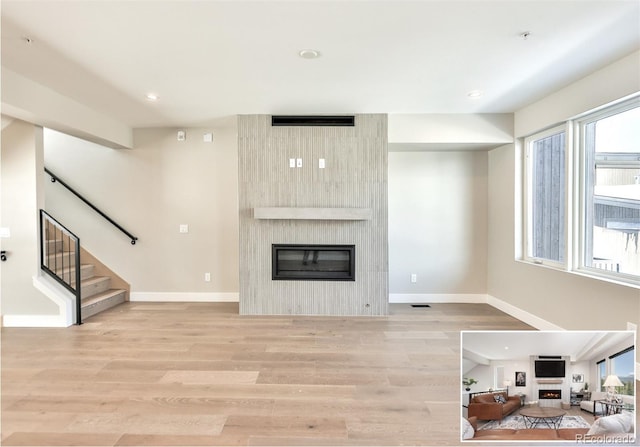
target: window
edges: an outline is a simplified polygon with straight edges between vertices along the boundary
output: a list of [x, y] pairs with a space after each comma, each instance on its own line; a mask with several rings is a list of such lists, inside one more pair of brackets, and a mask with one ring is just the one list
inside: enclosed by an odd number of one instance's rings
[[612, 374], [617, 376], [624, 385], [624, 387], [618, 387], [616, 390], [618, 394], [627, 395], [635, 395], [634, 390], [635, 374], [634, 376], [635, 359], [634, 348], [633, 346], [625, 350], [611, 356], [610, 357], [611, 366], [610, 369]]
[[539, 262], [548, 261], [559, 264], [564, 265], [566, 256], [566, 141], [564, 128], [557, 128], [549, 131], [537, 134], [525, 140], [527, 172], [526, 188], [527, 194], [527, 215], [525, 220], [527, 238], [525, 251], [527, 258]]
[[555, 128], [534, 134], [524, 139], [523, 252], [523, 260], [640, 287], [640, 93], [632, 98], [584, 115]]
[[606, 371], [606, 363], [605, 359], [604, 359], [596, 363], [597, 366], [598, 380], [597, 382], [599, 391], [605, 391], [603, 385], [605, 381], [607, 376]]
[[593, 272], [616, 277], [624, 277], [636, 280], [640, 279], [640, 251], [638, 237], [640, 230], [640, 108], [636, 100], [589, 115], [578, 122], [579, 148], [583, 160], [581, 185], [583, 190], [582, 237], [579, 242], [581, 259], [577, 265]]

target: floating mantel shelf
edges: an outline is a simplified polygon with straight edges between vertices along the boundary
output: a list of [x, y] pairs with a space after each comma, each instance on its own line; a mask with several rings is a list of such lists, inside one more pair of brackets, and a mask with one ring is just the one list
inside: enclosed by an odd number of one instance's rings
[[563, 379], [537, 379], [537, 383], [540, 384], [561, 384], [563, 383]]
[[288, 207], [263, 207], [261, 208], [254, 208], [254, 219], [289, 220], [372, 220], [372, 210], [369, 208], [318, 208]]

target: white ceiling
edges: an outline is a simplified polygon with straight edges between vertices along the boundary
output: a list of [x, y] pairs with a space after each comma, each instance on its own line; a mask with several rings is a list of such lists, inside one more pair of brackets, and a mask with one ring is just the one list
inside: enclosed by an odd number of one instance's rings
[[628, 343], [629, 347], [635, 344], [634, 333], [629, 331], [573, 331], [551, 332], [529, 331], [497, 332], [462, 332], [462, 341], [463, 357], [475, 358], [477, 356], [489, 360], [507, 360], [527, 358], [532, 355], [570, 356], [572, 361], [592, 360], [596, 357], [622, 343]]
[[[480, 1], [253, 1], [2, 1], [2, 65], [134, 127], [207, 125], [234, 114], [443, 113], [510, 113], [640, 48], [640, 2], [612, 0], [598, 1]], [[312, 61], [298, 57], [298, 51], [307, 48], [318, 49], [322, 56]], [[475, 88], [486, 92], [481, 98], [471, 99], [466, 94]], [[157, 93], [161, 100], [153, 104], [144, 99], [147, 92]], [[526, 31], [532, 33], [526, 41], [519, 36]]]

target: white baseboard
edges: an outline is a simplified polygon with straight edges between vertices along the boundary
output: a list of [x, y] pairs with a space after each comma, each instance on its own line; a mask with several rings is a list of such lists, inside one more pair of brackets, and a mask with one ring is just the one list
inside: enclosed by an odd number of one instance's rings
[[197, 293], [165, 292], [130, 292], [130, 302], [239, 302], [239, 293]]
[[487, 303], [487, 295], [483, 294], [403, 294], [389, 293], [389, 303]]
[[2, 327], [59, 327], [63, 328], [69, 326], [64, 318], [59, 315], [13, 315], [3, 315], [2, 320]]
[[561, 331], [565, 329], [499, 299], [487, 294], [397, 294], [391, 293], [389, 296], [389, 303], [483, 303], [488, 304], [517, 319], [534, 327], [539, 330], [552, 331]]
[[559, 326], [545, 320], [535, 315], [523, 310], [504, 301], [489, 295], [488, 294], [486, 303], [512, 316], [513, 317], [530, 325], [541, 331], [564, 331], [565, 329]]

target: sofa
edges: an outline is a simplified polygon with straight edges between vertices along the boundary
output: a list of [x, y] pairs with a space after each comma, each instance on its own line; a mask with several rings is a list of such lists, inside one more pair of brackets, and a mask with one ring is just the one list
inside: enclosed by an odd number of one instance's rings
[[[521, 407], [521, 400], [519, 396], [508, 396], [506, 392], [492, 392], [474, 395], [470, 400], [468, 407], [468, 417], [476, 417], [480, 420], [500, 420], [504, 417], [512, 413]], [[501, 397], [504, 403], [499, 402]]]

